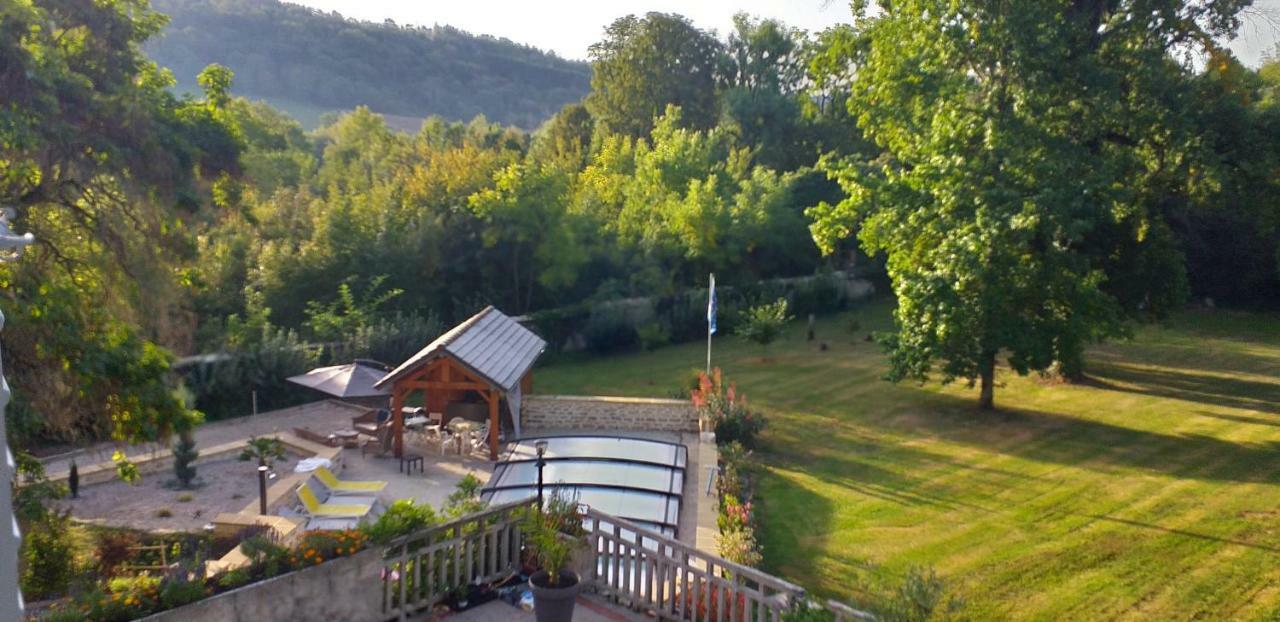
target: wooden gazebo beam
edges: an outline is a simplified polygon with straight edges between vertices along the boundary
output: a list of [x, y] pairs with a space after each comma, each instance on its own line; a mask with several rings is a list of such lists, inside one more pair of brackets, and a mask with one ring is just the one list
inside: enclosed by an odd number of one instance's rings
[[[489, 383], [478, 381], [471, 373], [457, 365], [451, 358], [440, 358], [427, 364], [418, 372], [393, 382], [392, 407], [394, 444], [394, 456], [403, 457], [403, 441], [404, 421], [403, 408], [408, 395], [415, 391], [442, 391], [465, 390], [474, 391], [481, 395], [489, 404], [489, 460], [496, 461], [498, 456], [499, 434], [501, 424], [499, 407], [503, 391]], [[435, 365], [439, 365], [440, 379], [431, 379], [430, 375]]]

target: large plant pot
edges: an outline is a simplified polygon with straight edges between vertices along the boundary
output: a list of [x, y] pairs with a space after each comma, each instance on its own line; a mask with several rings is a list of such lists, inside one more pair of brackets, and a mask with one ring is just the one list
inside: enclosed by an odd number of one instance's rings
[[571, 622], [573, 617], [575, 602], [581, 587], [579, 575], [575, 572], [566, 570], [559, 573], [559, 583], [553, 587], [548, 585], [549, 574], [545, 571], [539, 571], [530, 576], [529, 582], [533, 595], [536, 622]]

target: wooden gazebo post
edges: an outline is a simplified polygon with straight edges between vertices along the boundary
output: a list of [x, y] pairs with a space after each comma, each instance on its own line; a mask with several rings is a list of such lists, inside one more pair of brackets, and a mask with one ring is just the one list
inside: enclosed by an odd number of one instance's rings
[[498, 457], [498, 442], [500, 425], [499, 406], [501, 394], [497, 389], [491, 388], [486, 394], [489, 404], [489, 437], [488, 441], [489, 449], [489, 461], [496, 461]]
[[391, 402], [392, 432], [394, 440], [394, 455], [398, 458], [403, 458], [403, 408], [406, 396], [404, 391], [407, 391], [396, 383], [393, 389], [393, 393]]

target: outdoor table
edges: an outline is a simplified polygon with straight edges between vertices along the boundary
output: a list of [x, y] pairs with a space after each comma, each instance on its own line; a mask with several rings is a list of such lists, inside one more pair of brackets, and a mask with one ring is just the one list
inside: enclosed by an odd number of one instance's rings
[[331, 437], [336, 438], [343, 447], [354, 447], [358, 446], [359, 432], [353, 429], [340, 429], [332, 433]]
[[420, 455], [406, 454], [399, 458], [399, 470], [404, 473], [410, 474], [415, 464], [421, 473], [425, 473], [425, 464], [424, 457]]

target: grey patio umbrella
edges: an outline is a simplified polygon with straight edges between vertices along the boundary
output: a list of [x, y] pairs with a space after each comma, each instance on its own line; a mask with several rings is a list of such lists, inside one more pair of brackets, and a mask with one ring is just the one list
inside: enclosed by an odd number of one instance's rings
[[304, 374], [286, 378], [290, 382], [316, 390], [338, 398], [357, 398], [386, 396], [390, 394], [390, 387], [383, 389], [374, 388], [374, 384], [386, 375], [388, 367], [375, 361], [359, 359], [349, 364], [316, 368]]

